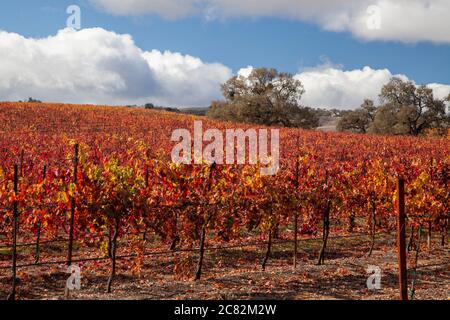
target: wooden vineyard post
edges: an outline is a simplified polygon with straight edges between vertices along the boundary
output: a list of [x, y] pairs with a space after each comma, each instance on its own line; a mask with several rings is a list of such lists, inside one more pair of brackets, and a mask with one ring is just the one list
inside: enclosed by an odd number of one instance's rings
[[401, 178], [398, 179], [397, 192], [398, 199], [397, 208], [398, 219], [397, 222], [397, 248], [398, 252], [399, 274], [400, 300], [408, 300], [407, 289], [407, 282], [406, 247], [406, 243], [405, 236], [406, 238], [405, 211], [405, 197], [404, 180]]
[[[73, 240], [74, 236], [74, 230], [75, 208], [75, 198], [73, 195], [71, 198], [71, 213], [70, 217], [69, 236], [68, 252], [67, 259], [67, 264], [69, 267], [72, 263]], [[80, 145], [76, 144], [74, 150], [74, 158], [73, 163], [74, 167], [73, 178], [73, 183], [75, 187], [77, 180], [78, 158], [79, 150], [79, 146]]]
[[[18, 206], [17, 199], [14, 199], [13, 206], [13, 243], [12, 250], [13, 248], [12, 257], [12, 290], [9, 296], [8, 295], [8, 300], [15, 300], [16, 296], [17, 272], [17, 245], [18, 223]], [[18, 166], [14, 164], [14, 195], [17, 196], [18, 192]]]

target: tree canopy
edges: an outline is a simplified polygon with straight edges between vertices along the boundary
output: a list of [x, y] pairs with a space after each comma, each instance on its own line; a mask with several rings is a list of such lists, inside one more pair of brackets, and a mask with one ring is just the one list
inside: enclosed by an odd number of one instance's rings
[[312, 128], [317, 126], [319, 120], [312, 109], [300, 106], [300, 100], [305, 91], [301, 82], [294, 78], [292, 74], [278, 71], [274, 69], [263, 68], [255, 69], [247, 76], [238, 75], [231, 78], [226, 83], [222, 85], [222, 90], [225, 101], [214, 101], [208, 113], [209, 117], [223, 120], [252, 123], [267, 125], [279, 125], [287, 127], [295, 127]]
[[437, 129], [445, 133], [449, 126], [449, 114], [447, 111], [447, 105], [450, 100], [450, 96], [445, 99], [435, 99], [432, 89], [424, 85], [417, 86], [410, 81], [405, 81], [399, 78], [395, 77], [383, 87], [379, 96], [382, 104], [377, 109], [371, 100], [366, 100], [362, 106], [358, 109], [345, 115], [339, 123], [338, 128], [341, 131], [350, 131], [364, 133], [369, 132], [379, 134], [398, 134], [418, 136], [423, 133], [428, 129]]

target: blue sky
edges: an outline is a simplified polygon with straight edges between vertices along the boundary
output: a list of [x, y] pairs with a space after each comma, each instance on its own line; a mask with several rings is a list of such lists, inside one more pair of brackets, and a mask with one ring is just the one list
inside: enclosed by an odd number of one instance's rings
[[293, 74], [325, 64], [344, 70], [359, 70], [366, 66], [375, 70], [387, 69], [393, 74], [401, 74], [418, 83], [431, 83], [450, 84], [450, 41], [417, 41], [413, 43], [403, 43], [400, 38], [396, 40], [376, 39], [363, 39], [354, 32], [346, 30], [342, 32], [328, 31], [313, 19], [290, 17], [286, 17], [281, 14], [271, 16], [270, 14], [238, 16], [226, 16], [211, 20], [200, 14], [194, 14], [169, 19], [160, 14], [144, 11], [140, 14], [122, 14], [105, 10], [88, 0], [82, 1], [40, 0], [42, 1], [8, 0], [0, 3], [0, 29], [9, 33], [17, 33], [27, 38], [39, 38], [53, 36], [61, 29], [65, 28], [67, 16], [66, 9], [71, 4], [79, 5], [82, 11], [82, 29], [97, 27], [120, 34], [127, 34], [131, 35], [137, 47], [144, 51], [158, 50], [162, 52], [166, 50], [199, 58], [206, 63], [219, 63], [229, 68], [234, 73], [247, 66], [270, 66]]

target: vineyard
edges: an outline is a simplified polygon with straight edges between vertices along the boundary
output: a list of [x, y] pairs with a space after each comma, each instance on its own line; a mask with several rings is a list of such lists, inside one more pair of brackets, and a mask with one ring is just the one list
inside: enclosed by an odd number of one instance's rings
[[[298, 283], [321, 283], [319, 278], [346, 277], [349, 288], [371, 298], [365, 286], [367, 264], [384, 264], [389, 283], [383, 297], [396, 297], [395, 254], [397, 187], [399, 178], [405, 183], [409, 273], [418, 294], [425, 298], [449, 298], [450, 260], [448, 237], [450, 210], [450, 138], [419, 138], [332, 133], [280, 128], [280, 169], [275, 176], [261, 176], [259, 165], [176, 165], [171, 161], [172, 131], [179, 128], [192, 130], [194, 120], [202, 120], [204, 128], [250, 128], [250, 126], [214, 121], [198, 117], [136, 108], [26, 103], [0, 103], [0, 298], [12, 295], [16, 298], [61, 298], [64, 294], [68, 264], [80, 264], [84, 282], [80, 292], [71, 292], [72, 297], [101, 298], [125, 297], [126, 292], [138, 291], [137, 297], [145, 296], [143, 287], [161, 288], [146, 295], [159, 298], [193, 297], [197, 298], [262, 297], [297, 297], [277, 292], [277, 286], [300, 292], [308, 290]], [[429, 276], [435, 280], [438, 293], [426, 293]], [[421, 283], [419, 266], [436, 266], [424, 271]], [[242, 286], [255, 294], [236, 294]]]

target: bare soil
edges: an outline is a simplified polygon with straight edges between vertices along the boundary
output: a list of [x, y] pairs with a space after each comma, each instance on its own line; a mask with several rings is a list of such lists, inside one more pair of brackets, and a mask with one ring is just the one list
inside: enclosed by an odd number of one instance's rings
[[[80, 263], [82, 275], [80, 291], [71, 291], [69, 299], [140, 299], [227, 299], [303, 299], [349, 299], [353, 300], [370, 299], [397, 299], [399, 295], [395, 239], [394, 235], [379, 235], [372, 256], [367, 255], [369, 247], [368, 237], [363, 236], [348, 238], [332, 238], [326, 252], [325, 266], [316, 265], [317, 255], [321, 244], [320, 240], [299, 241], [298, 267], [293, 271], [292, 262], [292, 243], [281, 242], [274, 245], [272, 254], [265, 271], [261, 271], [260, 264], [265, 252], [265, 246], [253, 246], [206, 251], [202, 280], [196, 282], [192, 280], [195, 269], [196, 253], [177, 253], [147, 256], [139, 272], [131, 268], [132, 260], [118, 260], [118, 270], [113, 285], [113, 292], [109, 294], [105, 293], [110, 264], [109, 260]], [[418, 267], [415, 274], [413, 270], [415, 251], [408, 252], [408, 282], [410, 295], [413, 279], [416, 281], [414, 299], [450, 299], [450, 252], [448, 244], [442, 248], [439, 243], [439, 239], [434, 239], [430, 249], [423, 243], [419, 254]], [[23, 268], [19, 269], [18, 299], [64, 299], [64, 292], [66, 281], [69, 277], [63, 264], [56, 264]], [[369, 276], [367, 270], [369, 266], [378, 266], [382, 272], [380, 290], [369, 290], [366, 283]], [[11, 287], [11, 271], [7, 269], [0, 269], [0, 297], [6, 297]], [[43, 260], [49, 261], [57, 257], [61, 258], [61, 248], [54, 245], [43, 246]], [[185, 261], [184, 274], [174, 271], [174, 261]], [[90, 249], [79, 250], [87, 256], [98, 256], [98, 250]], [[22, 260], [31, 253], [23, 249]], [[8, 262], [3, 252], [1, 266]]]

